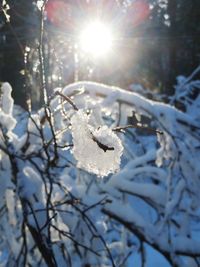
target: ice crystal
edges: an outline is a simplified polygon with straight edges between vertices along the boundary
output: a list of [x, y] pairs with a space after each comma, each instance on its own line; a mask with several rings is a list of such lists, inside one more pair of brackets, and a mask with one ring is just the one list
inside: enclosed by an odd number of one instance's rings
[[72, 153], [78, 162], [78, 167], [95, 174], [99, 176], [106, 176], [110, 173], [114, 173], [119, 169], [123, 147], [121, 141], [115, 133], [110, 129], [106, 126], [102, 126], [96, 129], [88, 124], [89, 118], [82, 110], [80, 110], [74, 114], [71, 120], [72, 127], [73, 147]]

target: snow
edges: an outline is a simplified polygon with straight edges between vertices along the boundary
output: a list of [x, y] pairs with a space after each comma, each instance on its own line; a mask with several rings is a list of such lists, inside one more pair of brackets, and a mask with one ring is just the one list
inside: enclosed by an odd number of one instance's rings
[[9, 115], [12, 115], [14, 101], [11, 95], [12, 89], [9, 83], [3, 83], [2, 88], [1, 86], [2, 92], [2, 109], [4, 112], [5, 113]]
[[110, 173], [113, 173], [119, 170], [120, 164], [120, 159], [122, 154], [123, 148], [120, 140], [114, 132], [106, 126], [100, 127], [96, 129], [88, 124], [89, 119], [87, 115], [80, 109], [71, 119], [72, 128], [73, 146], [72, 152], [74, 156], [78, 162], [77, 166], [95, 174], [98, 176], [106, 176]]
[[[78, 108], [78, 112], [58, 94], [50, 100], [52, 128], [45, 118], [45, 107], [29, 115], [14, 105], [11, 96], [11, 87], [4, 83], [0, 112], [0, 190], [1, 195], [0, 220], [0, 261], [12, 267], [19, 254], [24, 257], [20, 250], [26, 234], [27, 258], [27, 265], [38, 266], [41, 256], [32, 237], [27, 224], [31, 225], [48, 245], [48, 237], [53, 243], [53, 253], [57, 262], [65, 265], [80, 266], [83, 262], [95, 266], [112, 266], [108, 248], [112, 255], [116, 266], [120, 266], [127, 254], [131, 253], [127, 266], [131, 266], [135, 259], [141, 265], [141, 244], [144, 243], [147, 257], [146, 266], [156, 265], [169, 266], [195, 266], [194, 258], [200, 254], [200, 231], [199, 227], [200, 213], [199, 203], [200, 169], [199, 165], [200, 149], [199, 145], [200, 127], [198, 118], [199, 104], [198, 98], [191, 103], [187, 102], [186, 112], [182, 112], [171, 105], [149, 100], [135, 92], [129, 92], [120, 88], [91, 82], [79, 82], [58, 90], [70, 98]], [[127, 125], [127, 118], [134, 112], [136, 118], [143, 123], [143, 114], [149, 118], [151, 128], [162, 130], [163, 134], [155, 134], [145, 131], [141, 134], [135, 129], [129, 129], [123, 133], [118, 133], [112, 128]], [[178, 79], [182, 87], [187, 82], [187, 94], [194, 83]], [[177, 90], [176, 99], [179, 99], [183, 91]], [[172, 260], [166, 263], [165, 254]], [[45, 266], [44, 260], [40, 266]], [[23, 263], [21, 258], [19, 265]]]
[[18, 185], [19, 193], [23, 199], [24, 198], [30, 200], [35, 195], [37, 195], [38, 200], [41, 201], [42, 201], [42, 197], [43, 187], [41, 178], [37, 172], [32, 168], [27, 166], [25, 166], [22, 171], [18, 175]]
[[145, 198], [149, 199], [151, 201], [156, 205], [160, 206], [161, 205], [165, 206], [164, 205], [166, 202], [166, 192], [159, 187], [151, 184], [147, 184], [143, 183], [142, 184], [131, 181], [131, 182], [126, 180], [114, 178], [109, 184], [110, 184], [115, 187], [122, 192], [127, 192], [125, 193], [131, 194]]
[[1, 86], [2, 93], [0, 109], [0, 124], [8, 131], [13, 130], [16, 124], [16, 120], [12, 117], [13, 108], [13, 104], [14, 102], [11, 96], [11, 92], [12, 90], [11, 86], [7, 83], [3, 83], [2, 88]]

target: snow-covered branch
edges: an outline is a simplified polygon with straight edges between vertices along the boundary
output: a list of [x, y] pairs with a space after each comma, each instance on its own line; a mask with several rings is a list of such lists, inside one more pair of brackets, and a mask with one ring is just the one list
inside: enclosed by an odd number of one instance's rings
[[[200, 217], [199, 208], [199, 192], [200, 171], [198, 160], [200, 153], [200, 126], [195, 116], [190, 113], [180, 111], [169, 105], [149, 100], [135, 93], [118, 88], [90, 82], [78, 82], [62, 89], [57, 88], [47, 104], [37, 112], [27, 113], [14, 105], [11, 96], [11, 87], [7, 84], [3, 84], [0, 113], [0, 186], [1, 190], [0, 223], [0, 242], [5, 264], [13, 267], [16, 261], [18, 266], [77, 266], [104, 266], [119, 266], [123, 262], [135, 259], [137, 252], [144, 256], [145, 244], [157, 251], [159, 255], [163, 255], [172, 266], [186, 266], [185, 256], [197, 261], [200, 255], [200, 240], [196, 234]], [[134, 115], [137, 120], [136, 127], [126, 127]], [[148, 125], [143, 125], [148, 117]]]

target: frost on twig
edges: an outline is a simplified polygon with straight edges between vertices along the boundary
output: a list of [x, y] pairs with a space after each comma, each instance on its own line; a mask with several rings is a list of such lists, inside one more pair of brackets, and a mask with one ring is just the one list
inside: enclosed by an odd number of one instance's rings
[[103, 126], [96, 129], [88, 124], [88, 116], [81, 110], [80, 110], [74, 114], [71, 120], [72, 128], [72, 132], [73, 142], [74, 146], [72, 152], [74, 156], [78, 162], [78, 167], [95, 174], [99, 176], [105, 176], [109, 174], [109, 173], [113, 173], [119, 170], [122, 152], [123, 152], [123, 147], [120, 140], [114, 132], [106, 126]]

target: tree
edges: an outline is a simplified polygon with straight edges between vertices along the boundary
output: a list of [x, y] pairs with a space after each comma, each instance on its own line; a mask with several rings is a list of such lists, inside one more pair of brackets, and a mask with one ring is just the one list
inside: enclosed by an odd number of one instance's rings
[[[47, 94], [49, 79], [55, 70], [52, 70], [52, 54], [48, 55], [52, 48], [49, 33], [44, 30], [44, 6], [42, 6], [40, 20], [40, 30], [38, 50], [31, 49], [31, 53], [25, 56], [25, 63], [29, 55], [29, 64], [25, 64], [25, 74], [29, 71], [36, 57], [36, 69], [39, 75], [38, 84], [41, 91], [40, 98], [44, 104], [39, 110], [25, 110], [14, 104], [11, 85], [3, 83], [1, 90], [0, 113], [0, 233], [0, 263], [5, 266], [76, 266], [132, 266], [134, 261], [138, 267], [148, 264], [164, 266], [200, 266], [200, 241], [198, 236], [199, 208], [199, 180], [200, 172], [198, 162], [200, 151], [199, 143], [200, 129], [198, 116], [200, 99], [198, 93], [200, 83], [195, 79], [199, 72], [199, 67], [188, 77], [178, 76], [174, 94], [169, 105], [163, 104], [163, 95], [151, 93], [152, 101], [139, 94], [118, 88], [93, 82], [79, 82], [63, 87], [61, 81], [60, 88], [51, 91], [51, 95]], [[143, 90], [142, 86], [134, 86], [142, 94], [147, 95], [147, 91]], [[144, 121], [148, 121], [149, 125], [144, 125]], [[181, 107], [182, 112], [174, 106]], [[162, 21], [162, 16], [157, 20]], [[163, 11], [162, 6], [158, 7]]]
[[[197, 18], [199, 15], [199, 1], [170, 1], [150, 1], [152, 8], [150, 23], [156, 37], [153, 41], [154, 47], [148, 55], [150, 59], [153, 57], [155, 62], [153, 65], [156, 69], [152, 75], [157, 75], [156, 80], [161, 82], [161, 88], [166, 94], [174, 94], [174, 85], [176, 82], [176, 77], [182, 74], [187, 76], [198, 66], [199, 50], [199, 40], [198, 36], [199, 28], [199, 24]], [[149, 66], [151, 70], [152, 66]]]
[[[156, 1], [152, 0], [120, 1], [85, 1], [49, 0], [46, 5], [44, 26], [44, 57], [47, 91], [50, 96], [53, 87], [62, 86], [78, 80], [88, 80], [101, 81], [126, 88], [133, 83], [140, 83], [152, 90], [157, 89], [168, 95], [173, 94], [176, 76], [182, 74], [187, 76], [198, 66], [199, 54], [199, 1]], [[9, 81], [15, 88], [14, 96], [17, 102], [26, 102], [22, 99], [31, 97], [34, 108], [38, 108], [42, 101], [42, 95], [39, 94], [41, 85], [39, 55], [41, 15], [36, 3], [41, 1], [3, 1], [8, 4], [10, 8], [7, 12], [10, 16], [10, 23], [5, 23], [4, 12], [0, 13], [2, 24], [1, 30], [2, 34], [1, 59], [2, 57], [0, 77], [2, 81]], [[113, 22], [115, 31], [120, 32], [117, 44], [116, 56], [112, 62], [105, 62], [97, 63], [77, 54], [76, 48], [77, 29], [82, 23], [82, 19], [91, 14], [100, 14], [103, 19]], [[13, 64], [9, 63], [10, 58], [15, 58]]]
[[[173, 107], [159, 102], [152, 102], [139, 95], [116, 88], [90, 82], [80, 82], [68, 86], [61, 91], [55, 91], [48, 104], [36, 113], [22, 114], [16, 106], [14, 112], [18, 117], [13, 117], [13, 102], [10, 96], [11, 88], [4, 83], [0, 115], [1, 119], [1, 226], [1, 246], [5, 256], [4, 264], [8, 266], [70, 266], [117, 266], [132, 265], [137, 259], [136, 255], [141, 255], [137, 266], [144, 266], [149, 259], [150, 247], [157, 253], [156, 261], [161, 261], [162, 266], [187, 266], [192, 264], [198, 267], [200, 252], [199, 240], [195, 234], [199, 219], [198, 208], [199, 169], [197, 162], [199, 155], [199, 126], [197, 116], [199, 106], [187, 105], [187, 113], [181, 112]], [[127, 118], [133, 111], [137, 118], [142, 115], [151, 117], [151, 127], [158, 128], [156, 137], [153, 128], [142, 128], [136, 125], [127, 125]], [[189, 79], [184, 82], [185, 87], [199, 86], [199, 82], [194, 83]], [[108, 176], [102, 179], [91, 173]], [[121, 170], [117, 171], [120, 157], [121, 157]], [[121, 153], [121, 141], [123, 145], [123, 157]]]
[[2, 56], [3, 54], [3, 63], [1, 76], [1, 80], [9, 82], [14, 88], [13, 95], [17, 104], [19, 104], [24, 107], [28, 107], [26, 102], [30, 99], [31, 93], [30, 81], [28, 81], [27, 58], [27, 54], [29, 50], [34, 44], [36, 38], [38, 34], [38, 26], [36, 22], [36, 15], [35, 10], [34, 1], [17, 1], [9, 0], [7, 1], [2, 1], [2, 10], [1, 15], [4, 20], [4, 24], [1, 30], [4, 37]]

